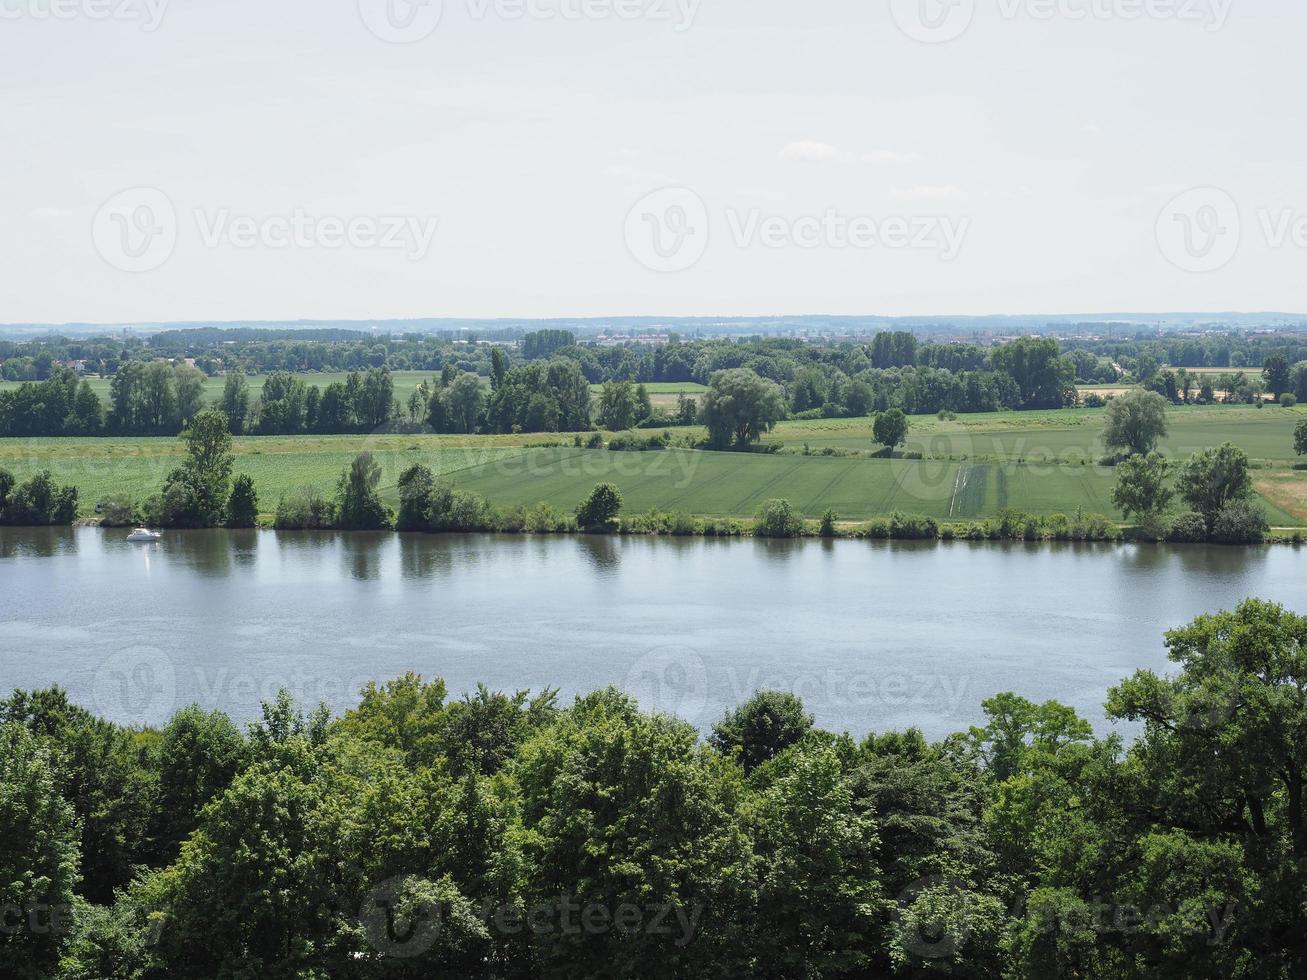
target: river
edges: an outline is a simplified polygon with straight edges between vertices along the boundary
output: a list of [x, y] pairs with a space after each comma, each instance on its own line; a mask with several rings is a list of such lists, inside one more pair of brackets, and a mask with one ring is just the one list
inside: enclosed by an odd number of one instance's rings
[[362, 684], [412, 671], [445, 679], [454, 696], [484, 684], [499, 690], [558, 688], [563, 699], [610, 684], [632, 692], [646, 707], [674, 713], [705, 729], [758, 688], [794, 689], [824, 727], [856, 734], [916, 726], [935, 739], [981, 720], [980, 701], [1002, 690], [1069, 703], [1105, 732], [1102, 704], [1109, 687], [1139, 668], [1167, 671], [1163, 631], [1251, 596], [1301, 604], [1307, 553], [1291, 548], [951, 544], [569, 537], [360, 535], [213, 531], [170, 533], [157, 544], [128, 544], [125, 531], [0, 528], [0, 691], [58, 684], [91, 710], [121, 723], [157, 723], [192, 701], [247, 721], [283, 686], [310, 707], [324, 701], [335, 712], [355, 704]]

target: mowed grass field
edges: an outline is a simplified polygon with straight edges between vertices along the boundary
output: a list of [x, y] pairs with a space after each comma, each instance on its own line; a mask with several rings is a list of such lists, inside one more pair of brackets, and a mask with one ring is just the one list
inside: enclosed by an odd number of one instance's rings
[[[1096, 463], [1102, 455], [1103, 410], [1076, 409], [1047, 412], [960, 416], [955, 420], [914, 417], [907, 449], [927, 456], [921, 460], [797, 455], [800, 449], [872, 450], [870, 419], [826, 420], [781, 423], [767, 440], [785, 443], [785, 453], [771, 455], [672, 450], [647, 454], [573, 449], [571, 435], [246, 437], [235, 440], [236, 470], [254, 478], [264, 513], [271, 513], [282, 493], [301, 485], [331, 488], [356, 453], [371, 450], [382, 464], [381, 495], [394, 506], [399, 473], [420, 461], [460, 488], [479, 492], [499, 506], [546, 502], [570, 510], [599, 482], [613, 482], [622, 490], [627, 512], [679, 510], [700, 515], [750, 517], [766, 499], [785, 497], [810, 518], [832, 508], [842, 519], [857, 520], [903, 510], [956, 521], [990, 516], [1005, 507], [1038, 514], [1088, 512], [1117, 516], [1109, 500], [1115, 472]], [[1307, 526], [1307, 471], [1296, 470], [1291, 431], [1307, 412], [1270, 406], [1173, 409], [1163, 450], [1175, 460], [1228, 439], [1255, 459], [1255, 482], [1273, 524], [1282, 527]], [[0, 465], [21, 478], [48, 467], [59, 481], [78, 485], [85, 514], [105, 495], [121, 493], [143, 500], [183, 458], [181, 440], [162, 438], [112, 439], [0, 439]]]

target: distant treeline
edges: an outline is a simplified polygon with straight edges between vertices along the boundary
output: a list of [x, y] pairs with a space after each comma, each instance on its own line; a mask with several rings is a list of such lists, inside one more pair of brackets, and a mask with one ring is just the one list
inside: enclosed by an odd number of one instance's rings
[[[878, 333], [863, 343], [819, 344], [780, 338], [731, 341], [673, 339], [668, 344], [580, 345], [568, 330], [542, 330], [525, 335], [519, 347], [425, 337], [365, 338], [335, 329], [311, 332], [323, 339], [262, 338], [262, 331], [199, 331], [213, 337], [202, 344], [189, 331], [154, 337], [148, 347], [141, 342], [73, 341], [0, 343], [0, 374], [28, 384], [0, 393], [0, 435], [176, 434], [203, 407], [205, 378], [225, 373], [226, 388], [219, 404], [238, 433], [292, 434], [372, 431], [390, 426], [429, 427], [438, 433], [583, 431], [596, 424], [615, 428], [641, 424], [658, 427], [698, 421], [692, 407], [656, 411], [636, 386], [648, 383], [707, 384], [722, 372], [743, 368], [782, 387], [784, 418], [857, 417], [896, 408], [908, 414], [1053, 409], [1077, 403], [1077, 385], [1141, 383], [1176, 402], [1253, 401], [1265, 390], [1307, 400], [1307, 341], [1295, 335], [1215, 336], [1064, 343], [1049, 338], [1023, 338], [988, 347], [964, 343], [920, 343], [911, 332]], [[638, 403], [634, 414], [619, 410], [621, 426], [610, 425], [613, 413], [591, 402], [588, 385], [631, 385]], [[399, 370], [430, 371], [432, 377], [401, 404], [395, 400], [390, 373]], [[112, 377], [108, 405], [67, 366]], [[317, 385], [310, 380], [315, 372], [350, 372], [346, 381]], [[1227, 378], [1192, 371], [1182, 363], [1231, 369]], [[1250, 377], [1239, 374], [1248, 365], [1263, 373]]]

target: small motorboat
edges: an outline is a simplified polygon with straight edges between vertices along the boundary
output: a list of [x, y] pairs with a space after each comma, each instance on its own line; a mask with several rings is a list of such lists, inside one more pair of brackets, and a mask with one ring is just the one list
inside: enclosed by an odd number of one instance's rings
[[155, 542], [161, 540], [162, 533], [143, 527], [137, 527], [127, 537], [127, 542]]

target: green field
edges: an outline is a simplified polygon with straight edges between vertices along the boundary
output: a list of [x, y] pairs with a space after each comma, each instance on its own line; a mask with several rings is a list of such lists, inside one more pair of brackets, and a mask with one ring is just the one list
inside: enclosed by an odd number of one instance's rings
[[[1100, 409], [1072, 409], [1046, 412], [959, 415], [955, 421], [941, 421], [933, 417], [914, 417], [906, 449], [933, 456], [986, 457], [998, 459], [1080, 463], [1099, 460], [1106, 452], [1102, 439], [1104, 411]], [[1244, 449], [1253, 459], [1289, 465], [1296, 460], [1293, 449], [1293, 428], [1307, 416], [1307, 407], [1288, 409], [1269, 405], [1261, 409], [1249, 406], [1175, 407], [1168, 412], [1170, 435], [1160, 443], [1163, 453], [1178, 458], [1229, 440]], [[801, 448], [805, 443], [813, 448], [868, 449], [872, 442], [870, 419], [833, 419], [781, 423], [766, 440], [783, 442], [787, 448]]]
[[[925, 454], [925, 460], [868, 458], [872, 446], [870, 419], [782, 422], [767, 440], [785, 443], [785, 452], [773, 455], [673, 450], [648, 454], [573, 449], [568, 435], [243, 437], [235, 440], [236, 470], [254, 477], [265, 514], [289, 488], [312, 484], [329, 489], [355, 454], [368, 449], [383, 465], [382, 494], [393, 506], [398, 475], [410, 464], [421, 461], [462, 489], [477, 491], [501, 506], [547, 502], [569, 510], [597, 483], [611, 481], [622, 489], [627, 512], [680, 510], [706, 516], [750, 517], [764, 500], [784, 496], [810, 518], [832, 508], [841, 518], [856, 520], [903, 510], [956, 521], [992, 515], [1004, 507], [1040, 514], [1082, 510], [1115, 516], [1109, 497], [1115, 474], [1100, 465], [1103, 410], [1077, 409], [1064, 411], [961, 416], [954, 421], [914, 417], [907, 450]], [[1245, 449], [1256, 462], [1255, 479], [1273, 524], [1283, 527], [1307, 525], [1307, 472], [1293, 469], [1292, 429], [1307, 411], [1276, 408], [1211, 407], [1174, 409], [1164, 450], [1174, 458], [1229, 440]], [[180, 440], [164, 438], [0, 439], [0, 465], [21, 478], [48, 467], [59, 481], [78, 485], [85, 514], [105, 495], [121, 493], [143, 500], [183, 458]], [[862, 451], [861, 455], [831, 457], [798, 455], [805, 443], [813, 453], [825, 448]]]

